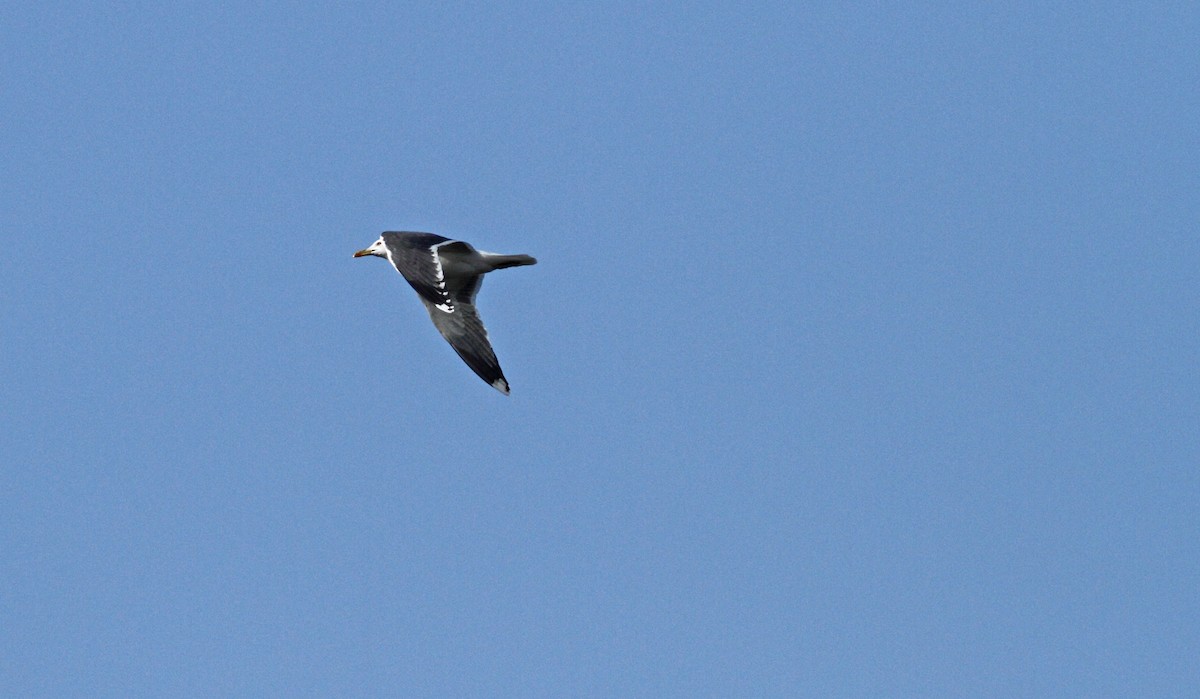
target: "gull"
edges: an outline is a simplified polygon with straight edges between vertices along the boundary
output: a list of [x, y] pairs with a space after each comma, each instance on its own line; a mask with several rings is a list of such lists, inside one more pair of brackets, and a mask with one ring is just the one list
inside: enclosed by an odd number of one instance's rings
[[385, 232], [370, 247], [354, 252], [354, 257], [374, 256], [386, 258], [414, 289], [425, 306], [436, 328], [460, 357], [480, 378], [505, 395], [511, 391], [504, 376], [474, 304], [484, 274], [502, 268], [536, 264], [536, 259], [527, 255], [504, 255], [477, 250], [467, 243], [429, 233], [415, 232]]

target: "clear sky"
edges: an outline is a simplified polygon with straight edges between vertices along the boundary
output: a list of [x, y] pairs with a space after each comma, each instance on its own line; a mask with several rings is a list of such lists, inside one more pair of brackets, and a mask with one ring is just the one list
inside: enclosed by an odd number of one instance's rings
[[[481, 3], [244, 4], [238, 3], [7, 3], [0, 14], [0, 695], [17, 697], [420, 696], [938, 697], [1184, 696], [1200, 685], [1200, 237], [1200, 11], [1194, 3], [991, 4]], [[534, 254], [540, 264], [490, 274], [478, 303], [514, 393], [507, 399], [474, 376], [437, 334], [414, 293], [385, 261], [350, 257], [385, 230], [429, 230], [497, 252]]]

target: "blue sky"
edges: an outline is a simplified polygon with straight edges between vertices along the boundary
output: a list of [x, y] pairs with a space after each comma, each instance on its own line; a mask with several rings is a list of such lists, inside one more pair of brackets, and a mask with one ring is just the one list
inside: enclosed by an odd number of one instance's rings
[[[0, 12], [0, 207], [5, 239], [0, 273], [0, 694], [7, 696], [1183, 696], [1200, 684], [1199, 380], [1200, 156], [1200, 12], [1191, 4], [884, 5], [541, 3], [318, 6], [10, 4]], [[514, 393], [507, 399], [474, 377], [438, 336], [414, 294], [385, 262], [350, 258], [385, 230], [427, 230], [541, 262], [491, 275], [478, 301]]]

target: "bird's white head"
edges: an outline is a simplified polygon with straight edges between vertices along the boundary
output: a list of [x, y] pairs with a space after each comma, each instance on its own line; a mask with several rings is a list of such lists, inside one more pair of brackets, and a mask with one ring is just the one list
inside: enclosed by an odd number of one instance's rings
[[375, 256], [386, 257], [386, 251], [384, 242], [382, 237], [381, 237], [367, 248], [358, 251], [352, 256], [359, 257], [374, 255]]

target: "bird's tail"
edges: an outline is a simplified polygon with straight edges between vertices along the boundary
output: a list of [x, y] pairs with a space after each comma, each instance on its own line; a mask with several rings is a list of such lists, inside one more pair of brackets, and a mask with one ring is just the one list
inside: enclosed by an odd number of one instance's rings
[[485, 258], [491, 266], [493, 270], [517, 266], [532, 265], [537, 263], [536, 259], [528, 255], [507, 255], [491, 253], [486, 253]]

